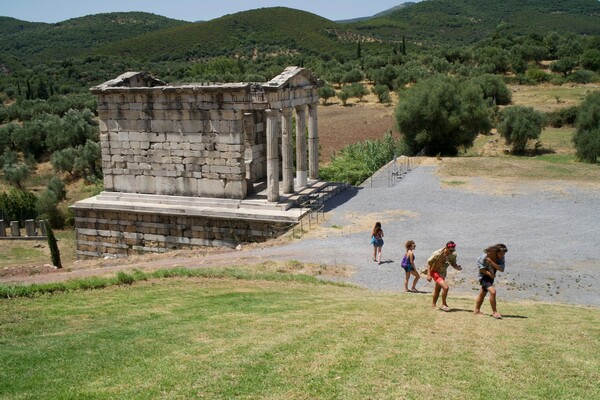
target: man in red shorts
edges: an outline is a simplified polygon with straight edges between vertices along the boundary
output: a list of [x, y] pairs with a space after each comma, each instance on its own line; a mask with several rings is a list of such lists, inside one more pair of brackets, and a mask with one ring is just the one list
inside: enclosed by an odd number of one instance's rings
[[446, 301], [449, 287], [445, 280], [448, 266], [449, 265], [458, 270], [462, 270], [462, 267], [456, 263], [457, 256], [455, 252], [456, 245], [453, 241], [449, 241], [444, 248], [441, 249], [434, 252], [427, 261], [427, 281], [431, 282], [432, 278], [435, 282], [435, 286], [432, 299], [432, 307], [436, 308], [436, 304], [441, 290], [442, 294], [442, 305], [441, 310], [446, 311], [451, 311]]

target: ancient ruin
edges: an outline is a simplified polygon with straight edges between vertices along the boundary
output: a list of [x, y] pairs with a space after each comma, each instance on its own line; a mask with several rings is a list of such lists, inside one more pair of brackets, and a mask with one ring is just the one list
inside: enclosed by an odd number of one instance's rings
[[[241, 242], [260, 241], [279, 235], [300, 219], [306, 210], [299, 206], [299, 200], [308, 193], [317, 192], [329, 184], [318, 180], [319, 165], [317, 111], [319, 81], [309, 70], [289, 66], [278, 76], [266, 83], [195, 84], [171, 86], [145, 73], [129, 72], [90, 89], [97, 96], [105, 191], [99, 195], [76, 203], [73, 207], [75, 214], [78, 257], [123, 256], [134, 252], [161, 251], [171, 248], [202, 246], [234, 246]], [[293, 114], [296, 130], [292, 132]]]

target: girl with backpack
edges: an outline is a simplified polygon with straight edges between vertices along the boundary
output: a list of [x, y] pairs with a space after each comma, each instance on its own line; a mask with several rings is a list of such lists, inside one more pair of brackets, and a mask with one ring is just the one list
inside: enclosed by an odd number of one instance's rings
[[[408, 292], [418, 293], [419, 292], [416, 288], [416, 284], [420, 278], [420, 274], [416, 269], [414, 261], [415, 259], [414, 251], [416, 247], [414, 240], [410, 240], [405, 243], [406, 252], [401, 262], [401, 266], [405, 271], [404, 290]], [[414, 275], [414, 278], [411, 289], [408, 289], [408, 286], [410, 275]]]

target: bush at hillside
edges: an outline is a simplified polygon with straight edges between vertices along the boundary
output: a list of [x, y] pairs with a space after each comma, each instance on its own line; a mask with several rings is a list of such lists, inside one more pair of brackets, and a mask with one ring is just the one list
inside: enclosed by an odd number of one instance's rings
[[332, 160], [330, 164], [321, 168], [319, 172], [320, 178], [326, 181], [339, 182], [345, 182], [354, 185], [358, 185], [363, 182], [396, 156], [407, 155], [407, 150], [402, 141], [394, 139], [391, 134], [386, 134], [382, 139], [373, 141], [369, 140], [362, 142], [349, 145], [344, 148], [338, 153], [333, 155]]
[[579, 109], [576, 122], [577, 131], [574, 136], [573, 141], [576, 149], [577, 155], [583, 161], [595, 163], [600, 157], [600, 92], [594, 92], [587, 95]]
[[507, 144], [512, 146], [512, 152], [515, 154], [523, 154], [528, 141], [539, 138], [542, 130], [546, 124], [546, 115], [533, 109], [532, 107], [516, 106], [505, 108], [501, 113], [501, 120], [498, 127], [498, 131], [506, 141]]
[[444, 76], [437, 76], [418, 83], [401, 94], [395, 113], [396, 122], [411, 153], [415, 154], [424, 149], [425, 153], [430, 156], [439, 155], [456, 155], [460, 147], [467, 148], [472, 146], [475, 139], [479, 133], [488, 133], [491, 127], [489, 115], [490, 111], [485, 101], [483, 92], [478, 84]]
[[36, 207], [36, 198], [33, 193], [13, 188], [12, 188], [7, 192], [0, 193], [0, 207], [1, 219], [8, 221], [23, 221], [27, 219], [33, 219], [37, 216]]

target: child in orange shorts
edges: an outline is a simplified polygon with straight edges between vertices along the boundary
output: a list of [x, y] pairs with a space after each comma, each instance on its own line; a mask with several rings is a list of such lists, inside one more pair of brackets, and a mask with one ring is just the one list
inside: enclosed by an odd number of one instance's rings
[[462, 270], [462, 267], [456, 263], [457, 257], [455, 251], [456, 245], [453, 241], [449, 241], [444, 248], [435, 251], [427, 261], [427, 281], [431, 282], [433, 280], [435, 283], [432, 299], [432, 307], [436, 307], [437, 301], [441, 291], [442, 297], [442, 305], [441, 310], [446, 311], [450, 311], [450, 308], [447, 304], [447, 296], [449, 289], [449, 287], [445, 280], [448, 265], [452, 265], [456, 270]]

